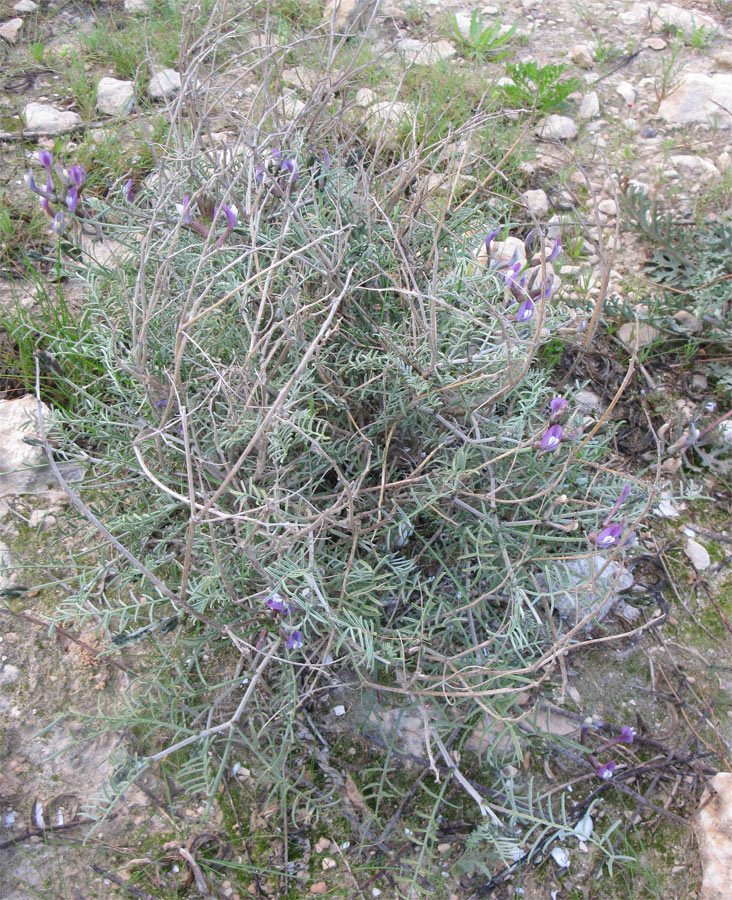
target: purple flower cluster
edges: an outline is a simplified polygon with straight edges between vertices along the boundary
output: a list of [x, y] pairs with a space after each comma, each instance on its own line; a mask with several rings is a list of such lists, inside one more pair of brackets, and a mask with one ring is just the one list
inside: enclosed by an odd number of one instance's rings
[[[295, 611], [295, 607], [291, 604], [287, 604], [280, 594], [276, 591], [268, 597], [264, 604], [274, 613], [283, 616], [289, 616]], [[304, 644], [303, 632], [299, 630], [293, 630], [286, 638], [285, 645], [287, 650], [293, 650], [301, 648]]]
[[216, 247], [221, 249], [236, 225], [238, 217], [238, 210], [234, 205], [230, 206], [225, 203], [213, 210], [211, 225], [207, 225], [191, 215], [189, 195], [184, 195], [182, 204], [177, 203], [176, 208], [182, 224], [187, 226], [198, 233], [204, 238], [208, 238], [216, 222], [217, 217], [224, 216], [226, 220], [225, 228], [216, 240]]
[[[300, 170], [295, 158], [284, 153], [278, 148], [273, 148], [271, 152], [271, 161], [267, 165], [260, 163], [255, 167], [255, 181], [262, 186], [265, 182], [274, 195], [283, 197], [300, 176]], [[324, 190], [328, 171], [331, 165], [331, 155], [325, 147], [317, 151], [316, 160], [317, 167], [314, 176], [315, 183], [320, 191]]]
[[38, 162], [46, 171], [45, 185], [42, 189], [35, 181], [32, 169], [29, 169], [24, 178], [26, 184], [31, 191], [38, 195], [41, 208], [52, 221], [52, 227], [55, 233], [59, 235], [65, 231], [66, 224], [64, 212], [60, 209], [53, 211], [52, 204], [63, 206], [73, 215], [81, 215], [80, 204], [82, 192], [87, 180], [87, 173], [83, 165], [72, 164], [66, 171], [59, 163], [54, 165], [52, 153], [42, 149], [38, 155]]
[[603, 523], [604, 527], [597, 533], [591, 532], [588, 537], [600, 548], [609, 548], [617, 545], [621, 539], [624, 527], [624, 523], [611, 523], [612, 518], [630, 494], [631, 488], [631, 484], [626, 484], [621, 491], [610, 512]]
[[567, 401], [564, 397], [556, 396], [549, 402], [550, 411], [549, 423], [540, 441], [540, 448], [546, 452], [556, 451], [559, 447], [563, 438], [563, 425], [551, 421], [559, 416], [567, 405]]
[[[632, 745], [636, 736], [635, 730], [630, 725], [623, 725], [618, 736], [600, 747], [596, 752], [600, 752], [614, 745], [621, 743]], [[590, 756], [590, 760], [595, 766], [595, 774], [599, 777], [606, 780], [611, 779], [614, 775], [616, 767], [616, 761], [612, 759], [602, 765], [596, 760], [594, 756]]]
[[[523, 266], [518, 258], [517, 252], [508, 263], [490, 259], [489, 268], [501, 272], [505, 284], [513, 298], [520, 304], [515, 315], [517, 323], [522, 323], [532, 318], [534, 314], [536, 302], [549, 300], [553, 290], [554, 280], [552, 275], [542, 281], [540, 280], [541, 258], [530, 258]], [[525, 238], [524, 244], [528, 257], [538, 236], [535, 228]], [[554, 262], [561, 251], [561, 242], [557, 238], [550, 253], [546, 257], [546, 262]], [[486, 250], [490, 258], [492, 243], [502, 229], [498, 228], [490, 232], [485, 241]]]

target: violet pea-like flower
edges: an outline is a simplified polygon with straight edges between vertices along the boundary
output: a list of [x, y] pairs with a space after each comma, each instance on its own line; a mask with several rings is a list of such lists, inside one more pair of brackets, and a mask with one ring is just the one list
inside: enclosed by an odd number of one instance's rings
[[30, 168], [26, 174], [25, 174], [23, 179], [30, 191], [38, 194], [38, 189], [34, 179], [33, 173]]
[[547, 257], [547, 262], [554, 262], [557, 258], [562, 249], [562, 247], [560, 239], [557, 239], [551, 252]]
[[132, 190], [133, 184], [132, 180], [131, 178], [126, 181], [124, 189], [124, 193], [125, 199], [128, 203], [133, 203], [133, 197]]
[[281, 171], [285, 170], [289, 172], [291, 181], [295, 181], [298, 177], [298, 172], [296, 163], [293, 159], [285, 158], [282, 162], [281, 167]]
[[65, 201], [68, 208], [72, 213], [76, 213], [78, 205], [79, 197], [78, 188], [73, 184], [69, 189], [66, 196]]
[[595, 773], [597, 776], [605, 780], [609, 780], [613, 777], [616, 766], [616, 762], [612, 760], [597, 767]]
[[630, 725], [623, 725], [619, 736], [615, 740], [616, 743], [622, 743], [633, 744], [635, 736], [635, 731]]
[[191, 224], [192, 221], [189, 210], [190, 204], [190, 199], [189, 195], [184, 195], [182, 204], [175, 204], [177, 213], [180, 215], [183, 224]]
[[486, 252], [490, 253], [491, 242], [495, 239], [500, 232], [501, 228], [496, 228], [489, 233], [485, 240]]
[[265, 605], [274, 611], [284, 614], [288, 612], [287, 606], [279, 593], [275, 592], [267, 599]]
[[624, 527], [620, 524], [613, 524], [602, 529], [599, 533], [590, 535], [590, 537], [598, 547], [606, 548], [614, 546], [619, 543], [620, 538]]
[[81, 165], [73, 165], [69, 167], [69, 178], [72, 183], [77, 189], [78, 192], [83, 188], [87, 180], [87, 174], [85, 168]]
[[296, 630], [287, 637], [285, 644], [287, 650], [300, 649], [304, 643], [302, 631]]
[[507, 286], [512, 287], [516, 282], [516, 277], [521, 269], [521, 262], [516, 262], [507, 269], [504, 274], [504, 281]]
[[562, 425], [556, 424], [548, 427], [542, 438], [540, 445], [542, 450], [547, 451], [553, 451], [557, 450], [561, 442], [563, 431]]
[[549, 403], [552, 415], [554, 416], [561, 412], [567, 405], [567, 401], [564, 397], [558, 396], [552, 399]]
[[331, 158], [327, 148], [323, 148], [323, 166], [327, 171], [330, 167], [331, 163]]
[[521, 323], [530, 320], [534, 313], [534, 302], [528, 297], [520, 306], [516, 314], [516, 322]]
[[62, 235], [65, 230], [65, 218], [63, 212], [59, 210], [54, 216], [52, 224], [52, 229], [56, 235]]
[[46, 150], [41, 150], [38, 154], [38, 158], [39, 164], [43, 166], [47, 171], [50, 177], [53, 160], [52, 154]]
[[610, 515], [619, 509], [619, 508], [625, 501], [629, 495], [631, 491], [631, 485], [627, 482], [622, 489], [613, 507]]

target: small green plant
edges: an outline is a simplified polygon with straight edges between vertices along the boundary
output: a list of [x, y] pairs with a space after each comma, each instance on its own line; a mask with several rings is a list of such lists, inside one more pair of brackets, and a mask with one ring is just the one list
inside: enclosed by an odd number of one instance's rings
[[695, 20], [692, 24], [692, 32], [688, 39], [689, 45], [695, 49], [705, 49], [712, 43], [718, 32], [717, 28], [710, 28], [703, 25], [697, 26]]
[[672, 42], [670, 54], [662, 59], [660, 71], [655, 78], [653, 86], [658, 108], [663, 101], [679, 86], [680, 74], [683, 63], [679, 58], [682, 48], [681, 42], [678, 38]]
[[38, 41], [34, 41], [30, 46], [30, 51], [33, 58], [35, 60], [39, 63], [43, 63], [45, 52], [45, 47], [43, 43]]
[[452, 26], [454, 35], [457, 39], [463, 55], [468, 59], [479, 62], [483, 62], [489, 59], [495, 59], [505, 55], [506, 47], [512, 39], [516, 30], [516, 25], [506, 29], [502, 24], [502, 19], [497, 19], [492, 25], [484, 25], [482, 16], [476, 11], [472, 14], [467, 36], [461, 31], [456, 16], [453, 16]]
[[549, 64], [541, 67], [534, 61], [509, 65], [508, 73], [514, 84], [500, 86], [500, 91], [507, 103], [513, 107], [533, 108], [541, 112], [547, 112], [561, 108], [567, 97], [579, 88], [579, 79], [573, 76], [562, 81], [564, 64]]

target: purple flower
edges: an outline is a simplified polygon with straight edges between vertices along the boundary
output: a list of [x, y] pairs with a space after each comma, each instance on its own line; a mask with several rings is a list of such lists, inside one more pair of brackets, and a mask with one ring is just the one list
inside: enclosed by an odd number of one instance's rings
[[53, 219], [52, 225], [52, 229], [54, 233], [60, 236], [64, 233], [65, 229], [65, 218], [63, 212], [59, 210], [56, 213]]
[[492, 242], [497, 236], [500, 232], [501, 228], [496, 228], [489, 233], [485, 240], [486, 251], [490, 254], [490, 247]]
[[616, 762], [612, 760], [609, 762], [599, 766], [595, 769], [595, 774], [599, 777], [605, 780], [609, 780], [613, 777], [616, 766]]
[[53, 162], [53, 158], [51, 153], [46, 150], [41, 150], [38, 154], [38, 160], [41, 165], [45, 168], [50, 176]]
[[506, 270], [504, 274], [504, 281], [507, 286], [512, 287], [516, 282], [516, 277], [521, 269], [521, 262], [516, 262]]
[[594, 541], [599, 548], [612, 547], [619, 543], [619, 540], [622, 534], [623, 528], [622, 524], [613, 524], [604, 528], [598, 533], [589, 535], [590, 539]]
[[279, 171], [286, 170], [290, 173], [291, 181], [295, 181], [298, 177], [298, 173], [297, 166], [294, 160], [288, 158], [282, 159], [281, 170]]
[[128, 203], [133, 203], [133, 197], [132, 190], [133, 184], [132, 180], [131, 178], [126, 181], [124, 189], [124, 194], [125, 198]]
[[555, 451], [559, 446], [561, 442], [563, 430], [562, 426], [558, 424], [549, 426], [546, 431], [541, 440], [541, 448], [545, 451]]
[[65, 200], [67, 206], [71, 213], [76, 213], [77, 207], [78, 207], [79, 195], [77, 187], [73, 184], [68, 190]]
[[530, 252], [531, 248], [535, 242], [538, 236], [538, 232], [536, 228], [532, 228], [526, 236], [524, 240], [524, 245], [526, 249], [527, 253]]
[[534, 313], [534, 302], [528, 297], [520, 306], [516, 314], [516, 322], [521, 323], [531, 319]]
[[629, 495], [631, 491], [631, 483], [626, 483], [622, 489], [611, 511], [610, 515], [619, 509], [619, 508], [625, 501]]
[[233, 229], [236, 224], [237, 220], [238, 211], [235, 206], [233, 209], [224, 203], [221, 208], [224, 212], [226, 216], [227, 220], [227, 226], [229, 230]]
[[255, 180], [258, 184], [262, 184], [264, 177], [265, 170], [263, 164], [258, 164], [255, 169]]
[[285, 644], [287, 650], [300, 649], [304, 643], [302, 632], [298, 630], [296, 630], [289, 635]]
[[323, 166], [327, 171], [330, 167], [331, 163], [331, 158], [327, 148], [323, 148]]
[[34, 193], [38, 193], [38, 189], [34, 179], [33, 172], [29, 169], [27, 173], [24, 176], [24, 180], [28, 188]]
[[558, 396], [552, 399], [549, 403], [552, 415], [555, 416], [564, 409], [567, 405], [567, 401], [564, 397]]
[[45, 212], [50, 214], [51, 210], [50, 205], [48, 198], [44, 196], [39, 196], [39, 205]]
[[287, 606], [279, 593], [275, 592], [266, 600], [265, 605], [274, 611], [284, 614], [288, 612]]
[[560, 239], [557, 239], [551, 252], [547, 257], [547, 262], [552, 262], [556, 260], [558, 256], [562, 249], [561, 243]]
[[183, 200], [183, 204], [176, 204], [176, 209], [182, 220], [182, 224], [191, 224], [192, 221], [189, 210], [190, 204], [190, 199], [189, 195], [184, 195]]
[[636, 732], [630, 725], [623, 725], [619, 736], [615, 740], [616, 743], [622, 743], [633, 744]]
[[272, 151], [272, 156], [274, 160], [278, 163], [282, 161], [282, 156], [281, 152], [279, 148], [273, 148]]
[[87, 179], [87, 174], [85, 168], [81, 165], [73, 165], [69, 167], [69, 178], [78, 191], [82, 189], [86, 183]]

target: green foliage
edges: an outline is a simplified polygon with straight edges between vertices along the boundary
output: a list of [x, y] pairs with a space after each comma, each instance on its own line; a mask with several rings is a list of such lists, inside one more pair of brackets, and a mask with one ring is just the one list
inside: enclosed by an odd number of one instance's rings
[[514, 84], [501, 86], [500, 91], [506, 102], [513, 107], [535, 108], [539, 112], [546, 113], [561, 108], [567, 97], [579, 88], [579, 80], [575, 76], [562, 80], [564, 64], [551, 64], [540, 67], [535, 61], [510, 65], [507, 71]]
[[466, 58], [478, 62], [484, 62], [490, 59], [495, 59], [505, 55], [516, 30], [516, 24], [505, 30], [500, 18], [488, 25], [484, 25], [483, 17], [475, 10], [471, 17], [468, 36], [462, 33], [454, 15], [452, 22], [453, 36], [457, 41], [462, 53]]

